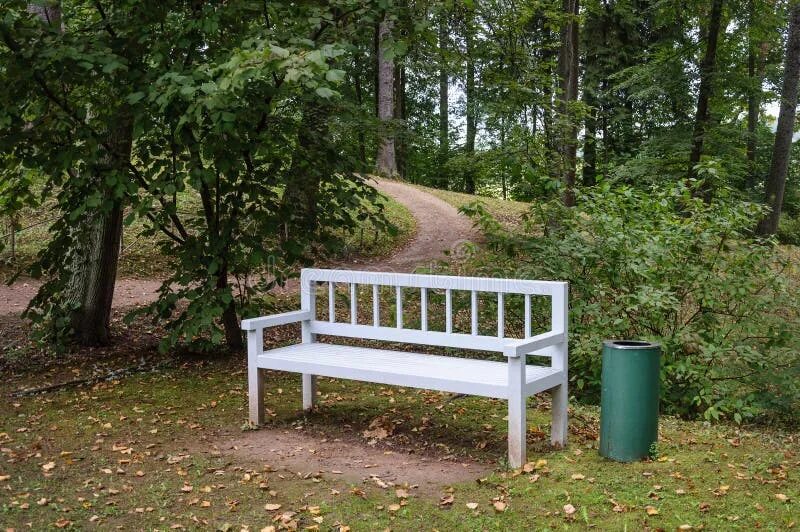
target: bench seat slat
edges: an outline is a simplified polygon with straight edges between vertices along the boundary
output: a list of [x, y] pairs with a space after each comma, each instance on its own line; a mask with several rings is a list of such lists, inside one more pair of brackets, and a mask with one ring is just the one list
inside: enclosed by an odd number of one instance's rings
[[[307, 343], [294, 345], [267, 351], [257, 357], [257, 364], [259, 368], [305, 373], [340, 378], [490, 397], [506, 399], [508, 394], [508, 366], [506, 362], [500, 362], [470, 359], [321, 343]], [[564, 377], [560, 371], [545, 367], [527, 365], [526, 370], [526, 395], [532, 395], [551, 388], [562, 382]]]

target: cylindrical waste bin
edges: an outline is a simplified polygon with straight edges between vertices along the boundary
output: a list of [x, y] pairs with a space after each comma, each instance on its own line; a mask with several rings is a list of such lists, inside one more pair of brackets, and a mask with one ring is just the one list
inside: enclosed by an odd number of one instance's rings
[[651, 454], [653, 445], [657, 442], [658, 426], [660, 364], [660, 345], [655, 343], [625, 340], [608, 340], [603, 343], [602, 357], [600, 455], [617, 461], [629, 462], [646, 458]]

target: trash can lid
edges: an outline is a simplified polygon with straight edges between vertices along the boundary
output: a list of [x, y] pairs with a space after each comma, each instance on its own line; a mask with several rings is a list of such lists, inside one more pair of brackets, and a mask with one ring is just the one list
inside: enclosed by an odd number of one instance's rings
[[603, 345], [609, 347], [616, 349], [655, 349], [661, 347], [659, 343], [635, 340], [604, 340]]

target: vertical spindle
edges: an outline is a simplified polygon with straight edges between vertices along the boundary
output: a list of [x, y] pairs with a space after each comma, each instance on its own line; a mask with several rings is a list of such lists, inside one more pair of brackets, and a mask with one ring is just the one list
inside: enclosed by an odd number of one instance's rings
[[497, 335], [500, 339], [504, 337], [504, 329], [505, 325], [504, 318], [504, 292], [497, 292]]
[[446, 330], [447, 333], [452, 333], [453, 326], [452, 309], [452, 293], [451, 289], [446, 289], [445, 296]]
[[329, 314], [329, 322], [335, 322], [335, 287], [333, 282], [328, 282], [328, 296], [329, 300], [328, 304]]
[[471, 291], [471, 335], [478, 335], [478, 295], [476, 291]]
[[396, 286], [396, 327], [400, 329], [403, 328], [403, 311], [402, 290], [402, 286]]
[[428, 331], [428, 306], [427, 308], [428, 301], [427, 288], [424, 287], [420, 289], [421, 305], [421, 331]]
[[357, 283], [350, 283], [350, 306], [351, 324], [357, 324]]
[[373, 290], [373, 324], [376, 328], [380, 326], [380, 288], [377, 284], [372, 286]]
[[525, 319], [524, 330], [524, 337], [526, 338], [531, 336], [531, 294], [525, 294], [524, 299], [524, 315]]

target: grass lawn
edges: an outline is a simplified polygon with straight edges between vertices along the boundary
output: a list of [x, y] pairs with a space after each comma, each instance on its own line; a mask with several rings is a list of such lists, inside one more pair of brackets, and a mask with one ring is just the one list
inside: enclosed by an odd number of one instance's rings
[[[268, 427], [262, 430], [265, 447], [277, 428], [322, 442], [342, 440], [365, 456], [408, 452], [453, 464], [479, 462], [490, 471], [471, 481], [450, 482], [445, 475], [431, 486], [393, 485], [370, 476], [369, 463], [342, 472], [310, 465], [286, 470], [274, 454], [242, 455], [235, 442], [243, 437], [260, 439], [246, 428], [246, 373], [242, 358], [227, 359], [173, 359], [169, 367], [108, 382], [41, 395], [9, 399], [0, 418], [0, 524], [7, 528], [40, 530], [49, 527], [167, 529], [247, 529], [376, 530], [501, 530], [587, 528], [625, 530], [656, 529], [673, 530], [686, 524], [698, 529], [789, 529], [800, 519], [800, 435], [662, 419], [657, 460], [624, 465], [604, 460], [597, 455], [598, 412], [593, 408], [573, 406], [570, 419], [570, 445], [562, 451], [548, 448], [549, 412], [546, 397], [532, 400], [529, 415], [529, 466], [523, 471], [505, 470], [505, 403], [501, 401], [320, 378], [319, 410], [306, 417], [300, 411], [299, 377], [277, 373], [269, 373]], [[2, 395], [31, 383], [41, 384], [41, 376], [30, 374], [7, 380], [0, 387]], [[276, 330], [269, 340], [281, 342], [297, 333], [291, 326]], [[312, 457], [315, 449], [299, 447], [297, 454]], [[376, 437], [375, 424], [389, 428]]]
[[477, 201], [484, 203], [488, 212], [504, 225], [509, 228], [517, 227], [521, 225], [523, 215], [529, 211], [530, 207], [529, 203], [512, 200], [505, 200], [495, 197], [473, 195], [457, 192], [444, 190], [418, 185], [412, 185], [431, 194], [439, 198], [457, 208], [464, 206]]
[[[340, 259], [355, 255], [366, 257], [378, 257], [387, 255], [411, 239], [416, 231], [415, 221], [410, 211], [392, 198], [384, 198], [387, 219], [397, 227], [397, 233], [392, 235], [384, 231], [377, 231], [371, 222], [366, 221], [352, 233], [342, 232], [343, 243], [335, 259]], [[47, 204], [35, 209], [25, 209], [17, 221], [18, 231], [16, 235], [16, 260], [12, 262], [7, 220], [3, 219], [1, 234], [5, 236], [4, 248], [0, 250], [0, 282], [16, 271], [17, 266], [28, 263], [34, 259], [50, 238], [49, 226], [55, 220], [51, 205]], [[119, 276], [123, 278], [162, 278], [166, 273], [171, 271], [168, 258], [161, 254], [159, 247], [160, 239], [143, 235], [144, 225], [143, 220], [135, 220], [131, 225], [125, 227], [119, 263]], [[199, 198], [187, 192], [180, 198], [180, 211], [187, 212], [199, 208]]]
[[[318, 530], [542, 530], [594, 528], [600, 530], [752, 529], [787, 530], [800, 523], [800, 433], [663, 419], [655, 460], [621, 465], [598, 457], [598, 409], [574, 404], [570, 414], [570, 445], [559, 451], [548, 447], [550, 414], [546, 396], [531, 399], [529, 412], [529, 465], [517, 472], [505, 468], [506, 406], [503, 401], [320, 378], [318, 410], [306, 416], [300, 410], [300, 383], [297, 375], [269, 373], [268, 426], [255, 432], [247, 427], [246, 367], [243, 358], [199, 358], [181, 354], [157, 355], [155, 345], [161, 332], [143, 319], [126, 328], [116, 321], [117, 345], [107, 353], [91, 349], [63, 357], [26, 349], [25, 330], [11, 316], [0, 319], [0, 337], [19, 336], [15, 350], [0, 353], [2, 408], [0, 412], [0, 525], [5, 529], [121, 529]], [[33, 396], [10, 397], [11, 391], [139, 363], [141, 357], [158, 370]], [[369, 228], [350, 236], [350, 246], [378, 256], [414, 234], [413, 218], [399, 203], [388, 201], [389, 216], [401, 229], [399, 237], [369, 242]], [[388, 456], [432, 471], [427, 482], [403, 481], [417, 473], [396, 468], [397, 479], [380, 478], [372, 463]], [[480, 197], [506, 223], [514, 225], [526, 208], [525, 204]], [[327, 465], [318, 448], [334, 443], [357, 458], [347, 467]], [[279, 436], [298, 440], [290, 461], [271, 451]], [[269, 331], [269, 345], [295, 340], [299, 331], [290, 326]], [[473, 199], [472, 195], [431, 191], [457, 207]], [[475, 476], [460, 472], [466, 463]], [[128, 271], [143, 272], [133, 261]], [[247, 447], [260, 441], [258, 453]], [[141, 257], [153, 261], [152, 250]], [[289, 299], [280, 306], [297, 307]]]

